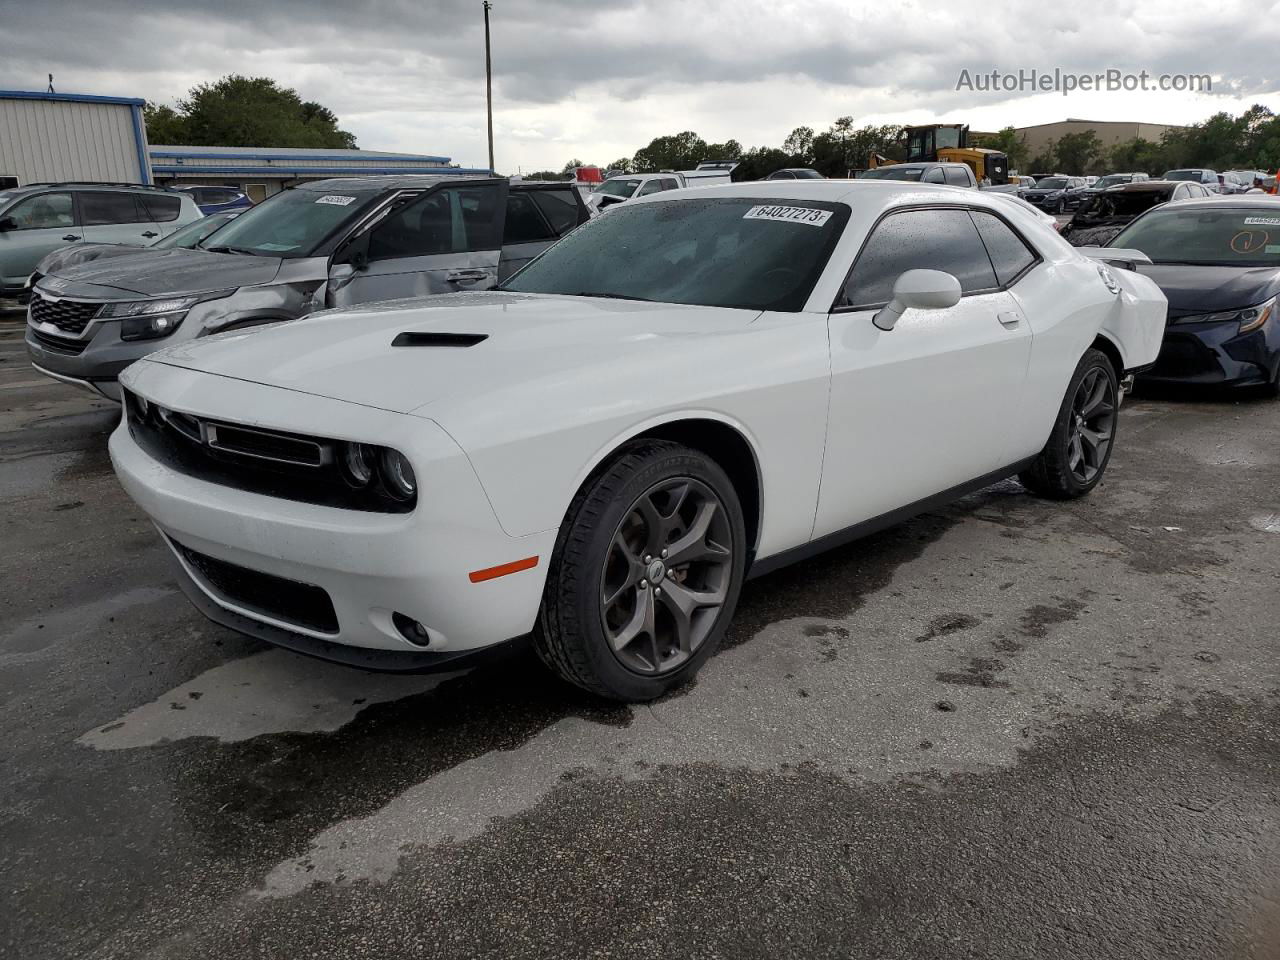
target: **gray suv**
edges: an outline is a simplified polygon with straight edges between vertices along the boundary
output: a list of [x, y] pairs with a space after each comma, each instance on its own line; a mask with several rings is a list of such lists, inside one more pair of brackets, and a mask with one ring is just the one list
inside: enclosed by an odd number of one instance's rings
[[511, 182], [499, 178], [417, 175], [317, 181], [282, 192], [245, 212], [192, 249], [174, 249], [56, 269], [36, 282], [29, 307], [26, 343], [31, 362], [39, 372], [119, 401], [118, 374], [129, 364], [160, 347], [212, 333], [302, 317], [317, 310], [367, 302], [492, 288], [591, 215], [571, 183]]
[[26, 281], [41, 258], [57, 249], [89, 243], [127, 244], [142, 247], [203, 216], [191, 197], [162, 188], [125, 184], [85, 183], [36, 184], [0, 191], [0, 297], [26, 298]]

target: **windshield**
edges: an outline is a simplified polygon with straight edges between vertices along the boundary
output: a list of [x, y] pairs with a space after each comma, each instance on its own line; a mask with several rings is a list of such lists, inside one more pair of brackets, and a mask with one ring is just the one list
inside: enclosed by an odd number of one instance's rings
[[1162, 190], [1123, 191], [1102, 195], [1096, 195], [1083, 203], [1076, 215], [1079, 219], [1092, 221], [1118, 218], [1131, 219], [1153, 206], [1168, 200], [1172, 188]]
[[1179, 210], [1180, 203], [1153, 212], [1129, 225], [1112, 241], [1111, 246], [1137, 249], [1148, 255], [1153, 262], [1251, 267], [1280, 266], [1280, 209], [1253, 207], [1197, 207]]
[[1198, 169], [1186, 169], [1184, 170], [1175, 170], [1169, 171], [1164, 174], [1162, 179], [1169, 180], [1179, 180], [1201, 182], [1202, 176], [1202, 171]]
[[797, 179], [823, 179], [822, 175], [815, 170], [811, 169], [798, 169], [791, 171]]
[[505, 283], [501, 289], [521, 292], [601, 297], [759, 310], [798, 311], [802, 308], [827, 261], [850, 211], [843, 204], [790, 200], [783, 202], [736, 197], [707, 199], [699, 198], [628, 204], [579, 228]]
[[1099, 190], [1111, 186], [1130, 182], [1131, 178], [1127, 176], [1117, 175], [1109, 175], [1099, 179], [1092, 185]]
[[925, 168], [921, 167], [884, 167], [865, 171], [858, 177], [868, 179], [884, 179], [908, 181], [919, 181]]
[[216, 241], [199, 244], [203, 249], [274, 257], [295, 258], [307, 256], [339, 226], [379, 193], [375, 190], [352, 190], [344, 187], [341, 194], [327, 194], [314, 190], [293, 189], [276, 195], [248, 210], [217, 232]]
[[1067, 187], [1069, 181], [1065, 178], [1057, 177], [1047, 177], [1036, 182], [1036, 189], [1062, 189]]
[[640, 184], [641, 179], [615, 179], [606, 181], [597, 188], [595, 192], [611, 196], [630, 198]]
[[184, 226], [169, 235], [154, 242], [151, 246], [158, 249], [177, 248], [192, 248], [215, 232], [237, 215], [233, 213], [222, 213], [203, 217]]

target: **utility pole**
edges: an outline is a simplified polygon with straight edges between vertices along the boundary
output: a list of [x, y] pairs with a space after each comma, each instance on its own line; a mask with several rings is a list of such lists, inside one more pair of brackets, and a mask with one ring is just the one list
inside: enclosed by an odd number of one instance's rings
[[488, 148], [489, 170], [494, 171], [493, 119], [492, 102], [492, 70], [490, 44], [490, 31], [489, 12], [492, 6], [491, 0], [483, 0], [485, 41], [486, 91], [487, 113]]

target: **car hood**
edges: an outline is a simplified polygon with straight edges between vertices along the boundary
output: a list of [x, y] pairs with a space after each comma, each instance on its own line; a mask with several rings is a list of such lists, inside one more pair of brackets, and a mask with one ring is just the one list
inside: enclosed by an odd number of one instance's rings
[[50, 273], [58, 282], [41, 281], [43, 286], [61, 295], [91, 297], [104, 295], [104, 290], [147, 297], [205, 293], [271, 282], [278, 273], [282, 262], [279, 258], [217, 253], [196, 249], [175, 248], [149, 251], [147, 256], [105, 262], [99, 261], [69, 265]]
[[1068, 188], [1031, 188], [1025, 191], [1027, 195], [1042, 196], [1065, 191]]
[[[153, 354], [145, 360], [245, 381], [264, 384], [406, 414], [446, 398], [480, 395], [517, 384], [528, 384], [533, 402], [542, 390], [563, 389], [572, 371], [586, 366], [606, 373], [611, 380], [629, 377], [628, 368], [638, 368], [637, 378], [653, 380], [653, 356], [691, 348], [713, 336], [744, 329], [760, 311], [580, 297], [491, 292], [451, 294], [323, 312], [303, 319], [191, 341]], [[431, 343], [415, 346], [392, 346], [400, 334], [473, 335], [484, 339], [471, 345]]]
[[1200, 266], [1180, 264], [1140, 264], [1137, 269], [1155, 281], [1168, 298], [1170, 315], [1238, 309], [1259, 303], [1280, 292], [1280, 269], [1273, 267]]
[[90, 262], [141, 254], [146, 248], [122, 244], [92, 243], [90, 244], [78, 244], [57, 250], [47, 255], [37, 265], [34, 271], [44, 276], [55, 274], [67, 268]]

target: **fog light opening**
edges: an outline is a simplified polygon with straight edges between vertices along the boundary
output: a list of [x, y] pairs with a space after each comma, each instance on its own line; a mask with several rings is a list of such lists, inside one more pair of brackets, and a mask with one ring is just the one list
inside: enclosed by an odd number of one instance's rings
[[426, 627], [419, 622], [398, 612], [393, 612], [392, 620], [395, 627], [405, 639], [416, 646], [427, 647], [430, 643], [430, 637]]

